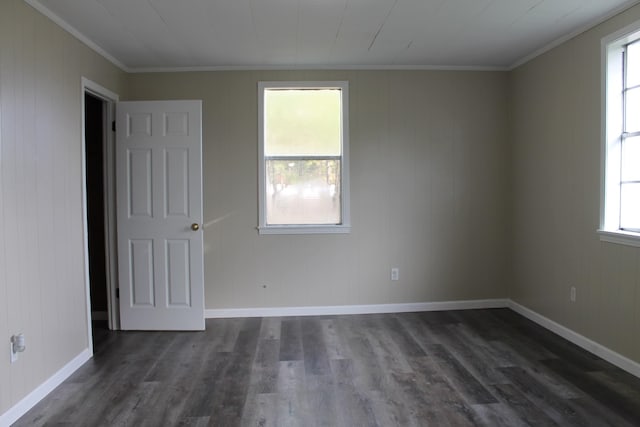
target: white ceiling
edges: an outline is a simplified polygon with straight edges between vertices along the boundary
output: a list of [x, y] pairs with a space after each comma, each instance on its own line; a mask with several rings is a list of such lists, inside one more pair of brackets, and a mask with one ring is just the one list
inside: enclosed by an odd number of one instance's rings
[[510, 68], [550, 44], [567, 38], [640, 1], [638, 0], [25, 0], [128, 71], [192, 68], [412, 68], [431, 67]]

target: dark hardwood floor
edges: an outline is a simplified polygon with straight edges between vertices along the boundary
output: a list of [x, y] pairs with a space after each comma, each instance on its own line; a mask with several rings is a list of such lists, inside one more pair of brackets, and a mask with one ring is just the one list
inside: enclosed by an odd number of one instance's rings
[[21, 426], [45, 425], [86, 426], [112, 425], [149, 426], [193, 425], [230, 426], [533, 426], [640, 426], [640, 380], [586, 352], [507, 309], [373, 315], [207, 320], [206, 332], [113, 332], [101, 335], [94, 357], [14, 425]]

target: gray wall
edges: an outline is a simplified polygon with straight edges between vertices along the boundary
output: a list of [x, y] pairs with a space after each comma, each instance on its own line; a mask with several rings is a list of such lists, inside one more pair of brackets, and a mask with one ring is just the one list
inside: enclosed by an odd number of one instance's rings
[[[515, 278], [508, 291], [513, 300], [575, 331], [640, 363], [640, 249], [626, 246], [600, 242], [595, 230], [599, 227], [601, 144], [601, 103], [600, 42], [602, 38], [640, 18], [640, 7], [636, 6], [622, 14], [520, 67], [510, 74], [511, 117], [513, 152]], [[570, 303], [570, 286], [577, 287], [577, 302]]]
[[[206, 309], [229, 308], [393, 303], [500, 298], [506, 296], [510, 228], [507, 123], [507, 73], [494, 72], [433, 72], [411, 71], [231, 72], [131, 74], [128, 93], [131, 99], [163, 99], [194, 98], [203, 99]], [[348, 80], [350, 84], [350, 150], [352, 233], [347, 235], [259, 235], [257, 231], [257, 82], [261, 80]], [[400, 267], [400, 281], [390, 282], [390, 267]]]
[[[20, 0], [0, 0], [0, 338], [2, 353], [0, 360], [0, 415], [7, 410], [88, 347], [84, 272], [82, 202], [81, 75], [118, 92], [123, 91], [126, 75]], [[9, 337], [17, 332], [24, 332], [28, 350], [21, 355], [18, 363], [10, 364], [8, 351]]]

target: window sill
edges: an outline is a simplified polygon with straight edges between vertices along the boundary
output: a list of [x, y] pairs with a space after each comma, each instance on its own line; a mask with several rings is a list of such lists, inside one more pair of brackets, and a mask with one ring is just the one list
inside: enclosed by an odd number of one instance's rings
[[334, 226], [268, 226], [258, 227], [259, 234], [331, 234], [349, 234], [351, 230], [351, 226], [341, 225], [336, 225]]
[[614, 231], [610, 230], [604, 230], [600, 229], [597, 231], [600, 236], [600, 240], [605, 242], [618, 244], [636, 247], [640, 247], [640, 233], [629, 232], [618, 230]]

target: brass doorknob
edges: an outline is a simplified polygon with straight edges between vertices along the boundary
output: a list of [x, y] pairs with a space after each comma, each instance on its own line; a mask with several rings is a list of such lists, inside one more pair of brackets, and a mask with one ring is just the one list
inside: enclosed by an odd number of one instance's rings
[[198, 231], [200, 228], [199, 224], [195, 223], [194, 222], [191, 226], [192, 231]]

